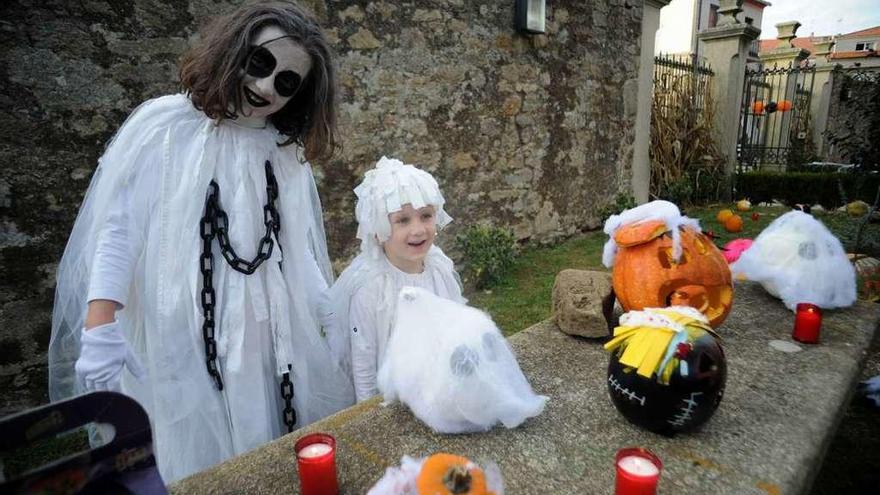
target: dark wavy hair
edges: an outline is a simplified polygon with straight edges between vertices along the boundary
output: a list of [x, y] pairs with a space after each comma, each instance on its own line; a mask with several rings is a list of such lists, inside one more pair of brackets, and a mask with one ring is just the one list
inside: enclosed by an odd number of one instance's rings
[[336, 78], [330, 50], [318, 24], [309, 12], [292, 2], [260, 2], [246, 5], [231, 13], [215, 19], [201, 33], [200, 40], [180, 58], [180, 79], [182, 88], [189, 96], [195, 106], [211, 119], [235, 119], [242, 106], [240, 86], [243, 75], [243, 67], [257, 32], [263, 27], [274, 25], [298, 42], [311, 57], [312, 67], [301, 88], [283, 108], [269, 117], [276, 129], [288, 138], [281, 146], [296, 144], [303, 146], [306, 160], [329, 158], [336, 150]]

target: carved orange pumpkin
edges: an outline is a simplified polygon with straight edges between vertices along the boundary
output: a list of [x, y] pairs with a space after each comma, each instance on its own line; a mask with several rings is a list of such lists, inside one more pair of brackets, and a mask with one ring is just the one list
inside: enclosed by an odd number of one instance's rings
[[416, 487], [419, 495], [458, 495], [462, 494], [475, 495], [494, 495], [493, 492], [488, 491], [484, 473], [479, 467], [464, 457], [446, 453], [439, 453], [430, 456], [426, 459], [416, 480]]
[[626, 225], [617, 230], [614, 237], [619, 249], [616, 255], [613, 268], [613, 289], [625, 311], [673, 305], [686, 305], [694, 307], [707, 316], [712, 327], [718, 327], [727, 316], [732, 306], [733, 292], [730, 269], [719, 249], [704, 235], [690, 228], [681, 228], [681, 242], [682, 254], [677, 263], [673, 258], [673, 243], [671, 234], [662, 219]]

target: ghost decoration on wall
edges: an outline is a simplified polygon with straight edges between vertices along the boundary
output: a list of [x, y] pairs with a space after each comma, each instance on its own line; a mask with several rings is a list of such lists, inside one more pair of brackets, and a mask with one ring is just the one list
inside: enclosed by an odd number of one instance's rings
[[709, 419], [714, 413], [721, 401], [726, 383], [726, 359], [718, 337], [711, 328], [706, 317], [691, 307], [675, 306], [667, 308], [655, 308], [629, 312], [623, 315], [612, 339], [604, 347], [612, 353], [609, 364], [607, 383], [609, 394], [616, 408], [630, 422], [653, 432], [669, 436], [694, 429]]
[[535, 394], [521, 371], [514, 355], [498, 328], [486, 313], [466, 305], [439, 297], [423, 289], [405, 286], [399, 293], [395, 324], [378, 376], [378, 386], [386, 402], [398, 400], [409, 407], [415, 416], [437, 432], [450, 433], [485, 431], [500, 423], [510, 429], [543, 412], [547, 397]]
[[781, 216], [770, 224], [730, 268], [734, 274], [760, 283], [773, 296], [782, 299], [785, 306], [794, 311], [797, 304], [805, 302], [812, 303], [824, 308], [847, 307], [856, 301], [856, 278], [855, 269], [848, 259], [841, 243], [824, 225], [809, 214], [799, 211], [791, 211]]

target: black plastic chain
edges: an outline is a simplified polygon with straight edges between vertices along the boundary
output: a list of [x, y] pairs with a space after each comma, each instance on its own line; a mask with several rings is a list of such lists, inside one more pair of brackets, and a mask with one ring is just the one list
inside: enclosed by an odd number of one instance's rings
[[[296, 413], [292, 405], [293, 393], [293, 385], [290, 379], [290, 372], [288, 372], [283, 374], [281, 385], [280, 384], [282, 398], [284, 399], [283, 420], [288, 429], [288, 433], [292, 432], [296, 423], [297, 419]], [[292, 369], [291, 365], [288, 365], [288, 370]]]
[[[208, 373], [214, 380], [218, 389], [223, 391], [223, 382], [217, 364], [217, 346], [215, 336], [215, 314], [216, 296], [213, 285], [214, 260], [212, 250], [213, 241], [216, 237], [224, 258], [233, 269], [247, 275], [253, 274], [262, 263], [270, 258], [280, 230], [280, 216], [275, 206], [278, 195], [278, 186], [269, 160], [265, 162], [267, 201], [263, 208], [266, 231], [259, 243], [256, 257], [250, 261], [243, 260], [235, 252], [230, 243], [228, 235], [228, 215], [219, 205], [220, 192], [218, 184], [214, 181], [209, 183], [205, 206], [205, 213], [200, 222], [200, 234], [203, 244], [200, 259], [200, 270], [204, 284], [201, 293], [201, 303], [204, 318], [202, 330], [205, 347], [206, 366]], [[281, 391], [285, 404], [283, 412], [284, 420], [289, 432], [293, 430], [296, 420], [296, 413], [292, 406], [293, 386], [288, 373], [282, 374]], [[292, 365], [288, 364], [289, 371]]]

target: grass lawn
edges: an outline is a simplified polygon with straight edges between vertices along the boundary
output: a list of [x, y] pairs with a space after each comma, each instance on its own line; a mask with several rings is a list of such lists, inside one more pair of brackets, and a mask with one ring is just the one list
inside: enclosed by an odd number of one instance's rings
[[[602, 248], [607, 237], [601, 230], [595, 230], [551, 247], [528, 247], [520, 255], [512, 268], [492, 290], [467, 293], [471, 304], [490, 313], [505, 335], [510, 335], [550, 317], [551, 313], [551, 294], [556, 274], [565, 268], [600, 270], [606, 270], [601, 263]], [[791, 210], [780, 206], [754, 207], [750, 212], [740, 213], [744, 220], [742, 232], [734, 234], [727, 232], [714, 218], [723, 205], [709, 206], [689, 209], [684, 213], [693, 218], [698, 218], [703, 230], [712, 232], [718, 237], [714, 240], [719, 247], [736, 238], [754, 238], [775, 219]], [[847, 250], [851, 252], [860, 219], [851, 217], [841, 212], [827, 212], [814, 215], [839, 237]], [[876, 256], [880, 256], [880, 224], [867, 224], [864, 232], [861, 251]], [[759, 215], [756, 221], [751, 216], [755, 211]]]

